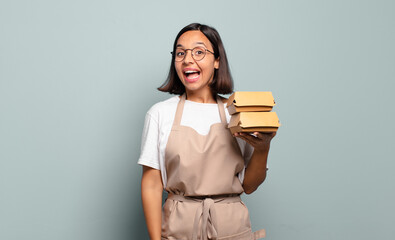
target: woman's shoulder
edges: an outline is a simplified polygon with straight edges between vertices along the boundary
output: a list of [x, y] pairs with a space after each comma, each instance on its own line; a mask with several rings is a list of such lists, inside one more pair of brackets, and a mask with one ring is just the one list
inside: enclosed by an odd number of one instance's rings
[[179, 101], [179, 96], [177, 95], [178, 96], [173, 96], [167, 99], [156, 103], [148, 110], [147, 114], [152, 115], [150, 116], [155, 116], [163, 114], [168, 114], [166, 113], [172, 112], [173, 109], [176, 109], [177, 105]]

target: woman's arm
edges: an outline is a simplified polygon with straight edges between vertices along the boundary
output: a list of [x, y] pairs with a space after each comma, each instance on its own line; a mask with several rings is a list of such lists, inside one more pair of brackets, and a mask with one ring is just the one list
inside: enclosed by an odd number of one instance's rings
[[163, 186], [161, 178], [160, 170], [154, 169], [143, 165], [143, 173], [141, 183], [141, 192], [143, 208], [144, 212], [149, 235], [151, 240], [161, 240], [161, 220], [162, 198]]
[[261, 133], [255, 132], [254, 134], [255, 136], [249, 134], [243, 133], [235, 133], [234, 136], [238, 137], [245, 140], [246, 142], [250, 144], [254, 147], [254, 151], [252, 156], [245, 171], [245, 174], [243, 183], [243, 187], [246, 194], [250, 194], [256, 190], [259, 186], [266, 178], [266, 171], [268, 154], [269, 152], [271, 139], [277, 134], [275, 133]]

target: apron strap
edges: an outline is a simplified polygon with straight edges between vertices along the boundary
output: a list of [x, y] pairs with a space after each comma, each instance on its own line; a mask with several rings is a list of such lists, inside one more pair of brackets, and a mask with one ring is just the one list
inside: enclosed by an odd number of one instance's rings
[[226, 116], [225, 114], [225, 110], [223, 102], [217, 94], [217, 97], [216, 98], [218, 106], [221, 120], [222, 123], [227, 124]]
[[253, 233], [254, 237], [255, 240], [265, 238], [266, 236], [266, 234], [265, 229], [261, 229], [261, 230], [256, 231]]
[[179, 102], [177, 106], [176, 114], [174, 120], [173, 126], [179, 126], [180, 124], [182, 115], [185, 102], [186, 96], [185, 92], [181, 97]]

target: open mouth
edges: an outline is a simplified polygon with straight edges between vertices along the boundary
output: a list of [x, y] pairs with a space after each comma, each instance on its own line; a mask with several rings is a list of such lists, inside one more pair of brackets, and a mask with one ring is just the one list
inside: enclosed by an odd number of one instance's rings
[[196, 70], [186, 70], [185, 72], [184, 70], [184, 75], [186, 80], [189, 82], [194, 82], [198, 80], [200, 75], [200, 71]]

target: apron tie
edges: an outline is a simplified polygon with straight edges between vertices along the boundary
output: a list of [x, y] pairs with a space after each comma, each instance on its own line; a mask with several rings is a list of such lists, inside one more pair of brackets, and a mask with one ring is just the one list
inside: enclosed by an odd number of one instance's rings
[[206, 240], [211, 239], [216, 240], [218, 236], [218, 234], [216, 228], [216, 216], [214, 204], [214, 200], [210, 198], [205, 198], [202, 202], [201, 206], [197, 209], [195, 216], [193, 231], [192, 240], [196, 240], [198, 239], [199, 225], [200, 220], [201, 222], [201, 240]]
[[[201, 202], [200, 206], [197, 209], [195, 215], [192, 236], [192, 240], [198, 240], [198, 235], [200, 231], [200, 240], [215, 240], [218, 238], [217, 225], [217, 219], [215, 207], [215, 203], [232, 203], [241, 201], [240, 196], [226, 196], [210, 198], [210, 197], [205, 198], [201, 198], [187, 197], [181, 195], [169, 194], [168, 197], [170, 199], [183, 202]], [[199, 229], [199, 224], [201, 221], [201, 229]]]

